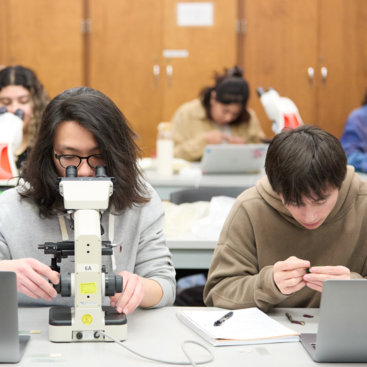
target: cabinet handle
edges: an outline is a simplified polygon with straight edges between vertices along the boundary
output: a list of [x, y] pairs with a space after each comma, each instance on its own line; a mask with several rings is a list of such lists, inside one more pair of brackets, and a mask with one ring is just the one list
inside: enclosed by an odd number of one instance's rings
[[327, 83], [327, 76], [328, 72], [326, 67], [322, 67], [321, 69], [322, 83], [325, 86]]
[[167, 79], [167, 86], [171, 87], [172, 85], [172, 81], [173, 67], [171, 65], [167, 65], [166, 69]]
[[308, 74], [309, 84], [312, 88], [313, 83], [314, 73], [314, 69], [311, 67], [308, 68]]
[[154, 85], [155, 88], [158, 88], [159, 84], [159, 79], [160, 69], [159, 65], [154, 65], [153, 68]]

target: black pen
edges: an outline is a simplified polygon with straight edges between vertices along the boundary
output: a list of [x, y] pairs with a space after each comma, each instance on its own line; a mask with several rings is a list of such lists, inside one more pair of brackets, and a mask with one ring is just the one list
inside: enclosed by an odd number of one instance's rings
[[214, 321], [214, 326], [219, 326], [227, 320], [233, 316], [233, 312], [230, 312], [228, 313], [221, 318], [215, 322]]

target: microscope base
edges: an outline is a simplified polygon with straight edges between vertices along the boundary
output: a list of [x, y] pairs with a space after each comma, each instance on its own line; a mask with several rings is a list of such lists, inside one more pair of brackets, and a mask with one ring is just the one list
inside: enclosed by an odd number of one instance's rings
[[101, 342], [112, 341], [104, 336], [95, 337], [95, 333], [99, 331], [103, 331], [120, 341], [126, 340], [127, 336], [127, 322], [126, 315], [117, 313], [115, 308], [107, 306], [101, 308], [105, 315], [103, 322], [99, 326], [97, 320], [89, 325], [85, 325], [81, 328], [76, 327], [76, 325], [73, 308], [61, 307], [51, 307], [49, 313], [49, 339], [53, 342]]

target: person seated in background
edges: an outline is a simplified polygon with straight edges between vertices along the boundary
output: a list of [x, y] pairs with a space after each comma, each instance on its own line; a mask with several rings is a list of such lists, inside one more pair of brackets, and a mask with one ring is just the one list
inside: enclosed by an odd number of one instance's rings
[[266, 312], [275, 307], [319, 307], [323, 283], [326, 279], [361, 279], [367, 277], [367, 181], [362, 181], [352, 166], [347, 166], [347, 161], [343, 148], [337, 138], [315, 126], [304, 125], [296, 129], [284, 131], [275, 136], [269, 146], [265, 166], [267, 176], [257, 182], [256, 186], [243, 192], [237, 199], [224, 225], [212, 260], [204, 293], [205, 305], [234, 309], [257, 307]]
[[206, 145], [227, 143], [232, 144], [261, 143], [265, 136], [257, 117], [254, 111], [246, 107], [249, 96], [249, 86], [242, 76], [242, 70], [236, 67], [229, 70], [223, 75], [216, 75], [215, 87], [208, 87], [203, 90], [199, 98], [184, 104], [176, 111], [172, 119], [172, 128], [174, 143], [174, 156], [189, 161], [199, 161], [202, 157]]
[[[107, 96], [91, 88], [81, 87], [64, 91], [49, 103], [42, 117], [39, 135], [21, 172], [25, 184], [6, 191], [0, 195], [0, 271], [14, 271], [17, 275], [19, 305], [27, 306], [73, 305], [74, 300], [70, 298], [61, 298], [46, 278], [54, 284], [58, 284], [58, 274], [43, 262], [52, 260], [36, 247], [46, 242], [60, 242], [68, 238], [73, 241], [72, 219], [64, 207], [64, 201], [57, 189], [57, 177], [66, 177], [66, 167], [72, 165], [77, 167], [79, 177], [94, 177], [97, 165], [106, 165], [107, 176], [116, 178], [116, 186], [109, 202], [109, 208], [101, 214], [101, 224], [105, 230], [101, 240], [108, 240], [111, 235], [118, 246], [110, 258], [101, 258], [107, 272], [114, 272], [123, 276], [123, 294], [119, 303], [120, 294], [111, 297], [110, 305], [117, 308], [118, 312], [130, 313], [137, 307], [159, 307], [173, 304], [175, 297], [175, 273], [163, 230], [164, 212], [161, 201], [150, 185], [145, 182], [137, 165], [137, 158], [141, 153], [134, 140], [136, 136], [121, 112]], [[67, 258], [62, 261], [63, 272], [74, 273], [74, 260]]]
[[340, 140], [346, 154], [348, 160], [348, 164], [354, 166], [356, 170], [367, 172], [367, 90], [361, 107], [353, 111], [349, 116], [346, 123], [343, 134]]
[[18, 169], [21, 167], [22, 162], [26, 160], [28, 154], [31, 148], [34, 144], [38, 133], [42, 114], [45, 108], [49, 102], [49, 98], [41, 83], [37, 78], [36, 74], [31, 70], [21, 66], [11, 66], [0, 70], [0, 107], [6, 107], [8, 112], [14, 113], [19, 109], [23, 110], [24, 114], [23, 125], [23, 138], [21, 144], [16, 152], [16, 165]]

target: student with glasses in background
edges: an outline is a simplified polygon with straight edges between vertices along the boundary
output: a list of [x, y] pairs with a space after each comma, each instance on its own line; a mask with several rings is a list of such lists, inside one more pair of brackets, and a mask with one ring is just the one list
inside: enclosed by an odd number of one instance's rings
[[[130, 313], [137, 307], [159, 307], [173, 304], [175, 297], [175, 273], [163, 231], [164, 212], [160, 199], [150, 185], [146, 183], [137, 164], [140, 151], [135, 141], [136, 136], [121, 112], [107, 96], [91, 88], [81, 87], [65, 91], [51, 101], [43, 115], [38, 138], [22, 171], [25, 184], [7, 191], [0, 196], [0, 270], [13, 271], [17, 273], [19, 304], [25, 306], [42, 306], [61, 305], [72, 306], [72, 299], [60, 297], [47, 279], [54, 284], [58, 284], [58, 274], [46, 265], [51, 259], [36, 248], [38, 244], [63, 241], [61, 222], [65, 223], [70, 241], [74, 238], [72, 220], [64, 207], [63, 198], [57, 190], [56, 183], [58, 177], [66, 177], [66, 167], [72, 165], [77, 167], [78, 177], [94, 177], [97, 165], [104, 165], [108, 176], [116, 179], [115, 190], [109, 201], [109, 208], [102, 215], [101, 223], [104, 229], [102, 240], [108, 240], [108, 234], [112, 229], [117, 247], [111, 257], [102, 257], [107, 272], [114, 272], [123, 276], [123, 294], [119, 303], [120, 293], [111, 298], [109, 304], [117, 307], [118, 312]], [[68, 258], [62, 262], [63, 272], [74, 272], [74, 263]]]

